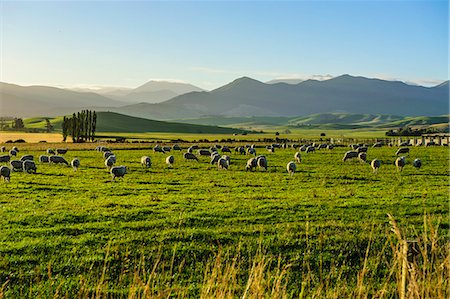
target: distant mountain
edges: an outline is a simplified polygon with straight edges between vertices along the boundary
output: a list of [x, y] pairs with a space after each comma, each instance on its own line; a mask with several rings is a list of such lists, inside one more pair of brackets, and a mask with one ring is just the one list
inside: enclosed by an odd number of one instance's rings
[[28, 86], [28, 87], [5, 83], [0, 83], [0, 116], [7, 116], [22, 117], [42, 115], [48, 116], [52, 116], [71, 113], [81, 109], [96, 107], [115, 107], [123, 105], [125, 103], [115, 100], [93, 93], [71, 91], [64, 89], [42, 86]]
[[449, 109], [449, 95], [448, 82], [432, 87], [415, 86], [396, 81], [390, 81], [345, 75], [322, 81], [312, 80], [307, 80], [295, 85], [283, 83], [268, 84], [246, 77], [240, 78], [224, 86], [209, 92], [191, 92], [158, 104], [145, 104], [131, 105], [115, 110], [121, 113], [155, 119], [165, 119], [196, 118], [209, 115], [232, 116], [300, 116], [313, 114], [334, 112], [358, 114], [383, 114], [404, 116], [437, 115], [448, 113]]
[[143, 102], [148, 103], [159, 103], [170, 99], [179, 95], [185, 94], [191, 92], [198, 92], [203, 91], [202, 89], [193, 85], [185, 83], [174, 82], [164, 81], [150, 81], [134, 89], [123, 91], [116, 91], [104, 93], [104, 95], [111, 97], [124, 102], [131, 103], [139, 103]]

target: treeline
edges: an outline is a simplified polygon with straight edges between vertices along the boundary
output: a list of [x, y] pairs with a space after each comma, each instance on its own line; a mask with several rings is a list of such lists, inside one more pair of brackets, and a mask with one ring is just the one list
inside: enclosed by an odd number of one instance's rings
[[77, 143], [89, 141], [94, 141], [95, 136], [97, 116], [95, 111], [87, 110], [82, 110], [81, 112], [75, 113], [70, 117], [63, 117], [62, 129], [63, 141], [66, 141], [67, 137], [71, 136], [74, 143]]
[[433, 127], [423, 128], [413, 129], [409, 127], [404, 127], [396, 130], [390, 130], [385, 133], [386, 136], [420, 136], [424, 134], [443, 133], [448, 133], [448, 127], [442, 128], [431, 128]]

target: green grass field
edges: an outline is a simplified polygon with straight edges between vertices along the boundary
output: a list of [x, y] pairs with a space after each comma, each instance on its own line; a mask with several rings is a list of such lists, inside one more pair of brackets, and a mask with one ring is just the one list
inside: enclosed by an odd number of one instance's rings
[[[129, 166], [129, 174], [113, 183], [94, 144], [18, 144], [22, 154], [41, 155], [46, 146], [73, 148], [66, 155], [67, 159], [80, 158], [82, 166], [76, 173], [69, 167], [38, 164], [38, 174], [13, 173], [9, 183], [0, 182], [0, 298], [74, 298], [159, 298], [178, 297], [227, 298], [296, 298], [401, 297], [403, 272], [408, 292], [418, 292], [418, 297], [449, 298], [449, 272], [448, 237], [449, 227], [448, 200], [449, 169], [448, 148], [412, 148], [405, 168], [400, 175], [393, 166], [396, 148], [369, 148], [368, 159], [379, 158], [383, 163], [378, 173], [374, 174], [369, 164], [356, 161], [342, 162], [343, 153], [349, 148], [339, 148], [302, 155], [303, 160], [294, 176], [290, 177], [285, 170], [287, 162], [293, 160], [294, 150], [288, 149], [270, 153], [259, 147], [257, 153], [266, 155], [269, 163], [268, 171], [245, 172], [244, 167], [248, 156], [232, 153], [230, 170], [221, 172], [204, 157], [199, 162], [183, 160], [180, 152], [171, 153], [175, 156], [174, 169], [168, 168], [164, 162], [166, 154], [151, 152], [151, 145], [117, 144], [108, 145], [118, 157], [117, 165]], [[421, 252], [413, 262], [401, 255], [402, 240], [417, 240]], [[154, 163], [150, 169], [143, 169], [139, 163], [142, 155], [149, 155]], [[419, 171], [410, 165], [415, 157], [422, 158], [423, 166]], [[388, 212], [396, 219], [396, 224], [389, 221]]]

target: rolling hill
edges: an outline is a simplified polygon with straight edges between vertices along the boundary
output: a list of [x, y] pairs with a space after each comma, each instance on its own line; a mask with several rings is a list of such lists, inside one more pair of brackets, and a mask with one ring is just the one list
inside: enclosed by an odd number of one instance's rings
[[343, 75], [326, 81], [307, 80], [297, 84], [290, 84], [282, 83], [268, 84], [246, 77], [240, 78], [224, 86], [209, 92], [192, 92], [175, 97], [167, 101], [157, 104], [151, 104], [141, 103], [137, 105], [130, 105], [112, 110], [120, 113], [154, 119], [165, 119], [196, 118], [213, 115], [228, 116], [303, 116], [313, 114], [334, 112], [356, 114], [382, 114], [406, 116], [418, 116], [425, 115], [432, 116], [446, 114], [449, 110], [449, 94], [448, 81], [432, 88], [410, 85], [400, 82]]

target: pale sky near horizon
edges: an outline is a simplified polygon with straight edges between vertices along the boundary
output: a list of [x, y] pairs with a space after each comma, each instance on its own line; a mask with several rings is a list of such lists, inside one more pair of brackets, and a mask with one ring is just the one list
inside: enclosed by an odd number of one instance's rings
[[109, 1], [74, 1], [70, 2], [42, 1], [0, 1], [1, 26], [1, 47], [0, 81], [22, 85], [85, 86], [117, 86], [136, 87], [150, 80], [171, 79], [190, 83], [206, 89], [216, 88], [242, 76], [248, 76], [263, 81], [279, 78], [303, 78], [315, 75], [328, 75], [337, 76], [342, 74], [408, 81], [430, 86], [448, 79], [449, 21], [449, 1], [428, 0], [424, 1], [285, 1], [281, 2], [263, 1], [139, 1], [131, 2]]

